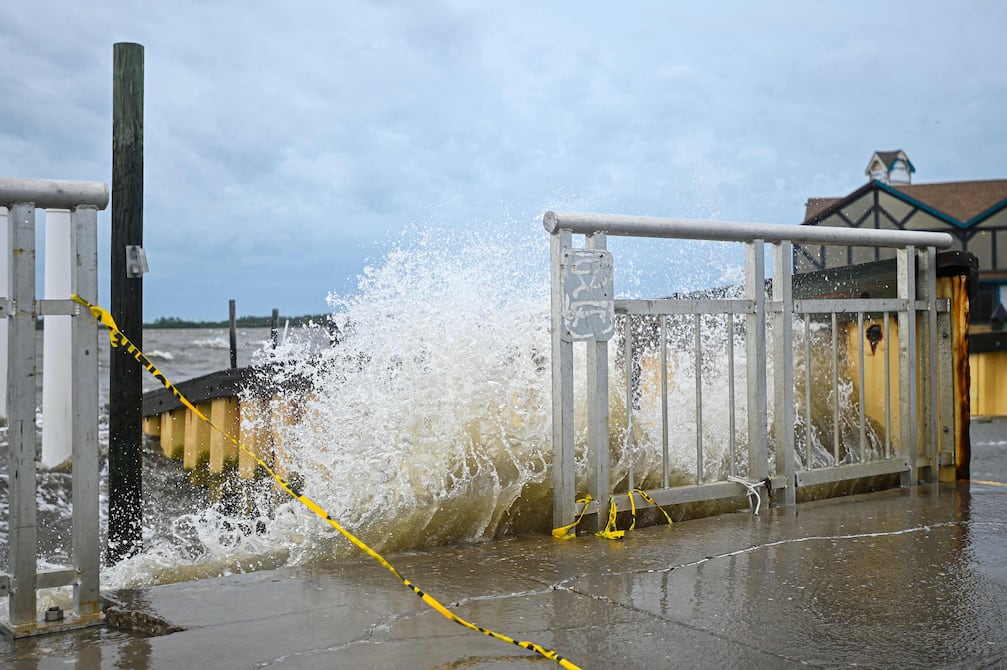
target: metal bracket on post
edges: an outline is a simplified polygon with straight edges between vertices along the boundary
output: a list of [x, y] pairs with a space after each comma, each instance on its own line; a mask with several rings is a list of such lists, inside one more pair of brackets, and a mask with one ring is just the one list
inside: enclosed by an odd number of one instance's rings
[[134, 245], [127, 245], [125, 248], [126, 260], [125, 265], [127, 278], [142, 278], [143, 274], [147, 273], [149, 269], [146, 253], [142, 246]]

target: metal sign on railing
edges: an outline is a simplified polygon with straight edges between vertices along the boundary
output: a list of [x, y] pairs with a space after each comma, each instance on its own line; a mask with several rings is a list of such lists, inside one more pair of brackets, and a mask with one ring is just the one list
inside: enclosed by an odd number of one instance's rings
[[565, 341], [608, 341], [615, 333], [615, 304], [612, 254], [606, 250], [569, 249], [563, 256], [561, 277], [564, 300], [562, 314], [562, 336]]
[[[2, 632], [14, 638], [99, 624], [103, 619], [99, 601], [98, 361], [97, 324], [70, 299], [70, 292], [97, 301], [97, 210], [106, 208], [110, 196], [105, 183], [20, 179], [0, 179], [0, 213], [6, 208], [6, 237], [10, 244], [3, 259], [9, 284], [0, 302], [8, 330], [2, 368], [6, 368], [6, 408], [9, 448], [9, 574], [0, 575], [0, 595], [8, 597], [8, 620], [0, 623]], [[37, 387], [36, 324], [38, 317], [70, 317], [70, 376], [64, 385], [71, 422], [64, 447], [72, 459], [72, 495], [73, 523], [71, 535], [73, 565], [57, 570], [38, 571], [37, 498], [38, 431], [36, 424]], [[69, 226], [62, 227], [69, 235], [68, 294], [62, 297], [36, 298], [36, 209], [69, 210]], [[64, 586], [73, 587], [73, 611], [65, 613], [57, 606], [43, 613], [38, 612], [37, 590]], [[45, 359], [42, 372], [43, 391], [52, 378], [45, 373], [63, 361]], [[52, 430], [57, 422], [44, 419], [42, 431]]]
[[[542, 223], [551, 236], [554, 527], [563, 527], [585, 511], [598, 531], [610, 503], [619, 511], [633, 508], [632, 491], [647, 484], [647, 494], [660, 505], [745, 496], [765, 486], [777, 505], [795, 504], [797, 487], [865, 477], [899, 475], [903, 485], [915, 483], [921, 467], [936, 478], [952, 416], [938, 383], [938, 361], [950, 360], [941, 348], [950, 345], [937, 331], [947, 327], [948, 301], [938, 299], [935, 284], [935, 250], [951, 247], [952, 238], [944, 233], [734, 223], [593, 214], [547, 212]], [[613, 297], [614, 258], [606, 248], [608, 235], [740, 242], [745, 248], [745, 284], [731, 295], [710, 292], [685, 297], [626, 300]], [[893, 296], [793, 297], [793, 244], [798, 243], [894, 248], [898, 263]], [[865, 445], [870, 429], [865, 407], [864, 338], [859, 335], [873, 319], [882, 319], [873, 336], [884, 337], [884, 445], [870, 456]], [[848, 358], [859, 370], [859, 406], [847, 420], [840, 414], [840, 397], [847, 391], [838, 374], [840, 320], [860, 342]], [[620, 334], [625, 405], [616, 412], [610, 410], [608, 341]], [[582, 341], [587, 348], [583, 402], [575, 402], [573, 346]], [[832, 334], [830, 363], [813, 362], [812, 334], [823, 329]], [[812, 430], [812, 392], [815, 385], [834, 411], [819, 421], [830, 429]], [[575, 405], [586, 413], [586, 459], [575, 459]], [[642, 437], [639, 418], [644, 390], [660, 396], [649, 404], [651, 435]], [[670, 451], [689, 452], [681, 436], [694, 440], [694, 459], [688, 468], [676, 463], [673, 477]], [[709, 458], [711, 423], [722, 423], [729, 443]], [[676, 422], [673, 451], [669, 410], [693, 406], [692, 426]], [[656, 484], [652, 472], [645, 483], [636, 463], [660, 459]], [[897, 385], [888, 378], [888, 356], [897, 357]], [[829, 367], [832, 376], [821, 370], [825, 384], [812, 380], [812, 366]], [[771, 290], [767, 295], [766, 248], [772, 256]], [[712, 345], [724, 351], [718, 365], [709, 364]], [[831, 448], [811, 449], [820, 433], [822, 442], [833, 437]], [[723, 334], [716, 346], [704, 335], [712, 328]], [[578, 481], [577, 462], [587, 464], [586, 481]], [[669, 401], [670, 387], [692, 394]], [[670, 369], [668, 348], [675, 344], [675, 370]], [[670, 328], [674, 319], [688, 325], [672, 335]], [[656, 368], [644, 384], [648, 361]], [[622, 443], [622, 453], [611, 455], [612, 445]], [[583, 246], [574, 246], [574, 235], [583, 235]], [[888, 349], [897, 332], [897, 351]], [[897, 412], [888, 405], [897, 396]], [[575, 502], [586, 493], [591, 502]], [[878, 340], [868, 344], [873, 356]], [[706, 420], [715, 410], [718, 421]]]

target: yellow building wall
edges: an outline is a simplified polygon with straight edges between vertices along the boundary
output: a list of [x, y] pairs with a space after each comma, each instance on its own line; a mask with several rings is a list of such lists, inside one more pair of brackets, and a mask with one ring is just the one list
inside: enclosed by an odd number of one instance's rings
[[971, 374], [970, 393], [971, 401], [971, 413], [975, 416], [1003, 416], [1007, 415], [1007, 360], [1007, 351], [999, 351], [969, 355]]

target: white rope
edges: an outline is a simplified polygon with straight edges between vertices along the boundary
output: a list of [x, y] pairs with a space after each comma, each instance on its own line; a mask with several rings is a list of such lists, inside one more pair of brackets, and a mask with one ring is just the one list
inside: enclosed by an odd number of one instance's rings
[[[764, 486], [766, 482], [760, 481], [754, 483], [739, 477], [729, 475], [726, 480], [740, 484], [747, 489], [747, 493], [750, 499], [750, 505], [754, 503], [753, 515], [758, 516], [761, 505], [761, 497], [758, 491], [758, 487]], [[754, 501], [751, 500], [754, 495]]]

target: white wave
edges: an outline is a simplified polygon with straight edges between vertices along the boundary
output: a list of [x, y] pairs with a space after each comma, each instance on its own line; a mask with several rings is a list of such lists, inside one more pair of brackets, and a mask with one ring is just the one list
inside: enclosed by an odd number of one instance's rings
[[230, 345], [229, 338], [221, 336], [217, 337], [203, 338], [192, 340], [190, 344], [194, 347], [212, 349], [229, 349]]

